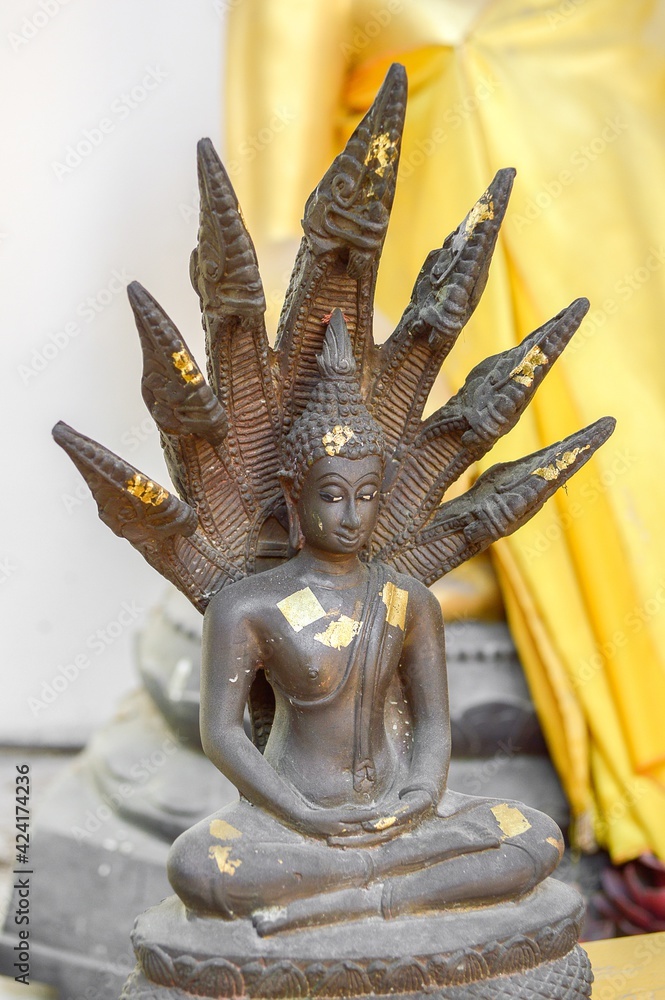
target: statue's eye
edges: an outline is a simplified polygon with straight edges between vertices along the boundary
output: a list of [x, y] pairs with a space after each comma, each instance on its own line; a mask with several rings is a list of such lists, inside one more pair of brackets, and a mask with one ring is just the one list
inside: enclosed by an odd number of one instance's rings
[[330, 503], [334, 503], [339, 502], [344, 498], [340, 495], [337, 495], [325, 492], [320, 492], [320, 496], [325, 502]]
[[377, 494], [377, 490], [376, 490], [365, 492], [360, 495], [360, 499], [364, 501], [373, 501]]

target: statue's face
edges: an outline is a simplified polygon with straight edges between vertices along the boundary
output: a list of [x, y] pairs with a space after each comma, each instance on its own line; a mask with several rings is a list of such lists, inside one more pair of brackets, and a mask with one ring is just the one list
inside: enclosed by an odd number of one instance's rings
[[297, 506], [303, 536], [308, 544], [322, 551], [338, 554], [350, 554], [358, 552], [369, 540], [375, 525], [378, 513], [380, 488], [383, 474], [383, 462], [377, 455], [358, 459], [350, 459], [339, 456], [326, 457], [316, 461], [305, 478]]

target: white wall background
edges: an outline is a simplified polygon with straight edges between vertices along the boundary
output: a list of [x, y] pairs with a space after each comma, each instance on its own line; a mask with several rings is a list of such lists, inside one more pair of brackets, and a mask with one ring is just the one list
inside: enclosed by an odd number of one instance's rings
[[60, 418], [101, 442], [165, 485], [168, 481], [155, 432], [140, 396], [141, 353], [124, 286], [137, 277], [170, 313], [198, 359], [203, 353], [197, 300], [188, 280], [188, 259], [197, 234], [195, 142], [208, 134], [219, 147], [223, 0], [4, 0], [0, 9], [0, 240], [2, 368], [2, 509], [0, 541], [0, 596], [2, 668], [0, 743], [64, 743], [83, 739], [113, 712], [121, 694], [136, 684], [132, 647], [134, 633], [164, 588], [164, 582], [125, 541], [118, 539], [98, 520], [96, 506], [71, 460], [50, 440], [50, 427]]

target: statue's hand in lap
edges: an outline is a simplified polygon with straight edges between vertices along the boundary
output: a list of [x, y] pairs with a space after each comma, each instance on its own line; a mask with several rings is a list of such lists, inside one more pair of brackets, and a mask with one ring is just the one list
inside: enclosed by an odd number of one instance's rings
[[340, 810], [340, 818], [343, 825], [342, 833], [332, 834], [328, 837], [328, 843], [334, 846], [369, 846], [390, 840], [402, 834], [432, 812], [434, 807], [431, 794], [423, 789], [406, 789], [405, 793], [390, 801], [385, 801], [370, 809], [353, 811]]
[[377, 810], [377, 806], [355, 806], [348, 804], [343, 806], [314, 808], [305, 806], [293, 816], [294, 827], [302, 832], [313, 836], [327, 839], [328, 843], [343, 845], [348, 844], [355, 838], [365, 839], [367, 831], [381, 831], [384, 810]]

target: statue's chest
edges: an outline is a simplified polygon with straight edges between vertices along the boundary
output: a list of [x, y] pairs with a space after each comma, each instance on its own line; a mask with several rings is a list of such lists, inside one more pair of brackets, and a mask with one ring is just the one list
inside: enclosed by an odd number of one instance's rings
[[[364, 642], [363, 629], [368, 627], [365, 588], [351, 588], [340, 591], [306, 587], [276, 602], [273, 633], [264, 643], [264, 662], [268, 677], [273, 686], [292, 702], [317, 702], [345, 692], [350, 698], [355, 696], [360, 666], [357, 661], [361, 651], [357, 647]], [[392, 660], [392, 643], [388, 643], [388, 659]]]

